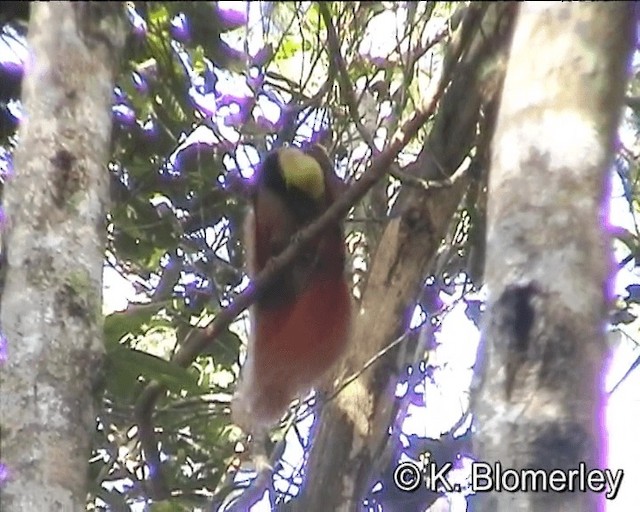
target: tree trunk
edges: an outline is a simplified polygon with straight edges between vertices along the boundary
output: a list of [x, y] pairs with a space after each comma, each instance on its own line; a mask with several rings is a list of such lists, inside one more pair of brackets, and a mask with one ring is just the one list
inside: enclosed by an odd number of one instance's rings
[[92, 393], [103, 357], [101, 296], [105, 233], [105, 209], [109, 191], [109, 176], [106, 166], [110, 152], [111, 108], [114, 78], [125, 36], [123, 3], [118, 2], [32, 3], [28, 40], [32, 52], [23, 87], [23, 103], [26, 114], [19, 131], [19, 143], [15, 155], [16, 176], [6, 185], [4, 199], [8, 225], [6, 233], [7, 273], [2, 299], [1, 326], [8, 343], [8, 359], [0, 372], [0, 409], [2, 444], [2, 461], [8, 469], [8, 480], [0, 491], [1, 509], [7, 511], [86, 510], [88, 463], [92, 433], [96, 424]]
[[[509, 61], [493, 147], [489, 192], [486, 278], [490, 296], [478, 363], [479, 377], [474, 397], [477, 455], [482, 465], [475, 465], [476, 487], [492, 486], [486, 477], [490, 470], [494, 486], [474, 499], [480, 512], [565, 512], [602, 510], [604, 492], [555, 492], [564, 478], [569, 470], [604, 468], [603, 439], [603, 371], [606, 355], [605, 332], [608, 281], [611, 267], [610, 243], [606, 235], [608, 165], [612, 162], [613, 144], [619, 120], [635, 28], [633, 3], [581, 3], [534, 2], [521, 4]], [[507, 492], [506, 487], [536, 483], [541, 491], [550, 474], [555, 476], [548, 492]], [[580, 471], [570, 479], [577, 486], [584, 483]], [[521, 471], [526, 469], [542, 470], [532, 479]], [[502, 479], [497, 474], [497, 462], [503, 467]]]
[[[394, 460], [388, 450], [389, 430], [397, 412], [394, 393], [399, 375], [393, 351], [379, 359], [322, 408], [305, 473], [307, 477], [300, 498], [291, 501], [289, 506], [295, 510], [313, 512], [361, 510], [363, 496]], [[385, 228], [371, 265], [371, 271], [363, 298], [357, 309], [351, 345], [338, 373], [343, 378], [361, 371], [369, 359], [382, 352], [402, 332], [408, 312], [422, 287], [426, 269], [438, 249], [469, 182], [466, 175], [450, 187], [433, 191], [410, 189], [399, 197], [394, 217]], [[470, 8], [465, 57], [453, 73], [453, 78], [441, 102], [433, 129], [418, 160], [407, 173], [423, 177], [442, 176], [443, 169], [450, 174], [456, 170], [473, 146], [481, 108], [492, 102], [481, 85], [487, 77], [487, 64], [496, 62], [499, 48], [505, 49], [512, 24], [513, 5], [508, 3], [491, 5], [477, 3]]]

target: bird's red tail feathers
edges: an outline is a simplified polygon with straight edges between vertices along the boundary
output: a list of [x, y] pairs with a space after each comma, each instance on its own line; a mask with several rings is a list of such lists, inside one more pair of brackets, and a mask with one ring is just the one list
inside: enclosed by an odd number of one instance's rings
[[342, 275], [329, 275], [320, 273], [314, 277], [303, 292], [293, 303], [274, 309], [256, 311], [252, 343], [234, 409], [234, 420], [242, 426], [251, 430], [253, 426], [273, 423], [279, 419], [293, 399], [309, 391], [338, 359], [346, 346], [349, 334], [351, 304], [348, 286]]

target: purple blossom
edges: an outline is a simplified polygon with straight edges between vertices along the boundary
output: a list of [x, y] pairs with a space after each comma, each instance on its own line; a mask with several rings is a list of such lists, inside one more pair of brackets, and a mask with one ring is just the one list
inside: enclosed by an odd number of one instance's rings
[[16, 122], [18, 122], [25, 118], [25, 113], [21, 102], [13, 99], [6, 103], [6, 108], [7, 112], [11, 115]]
[[283, 102], [280, 96], [274, 91], [267, 88], [260, 93], [259, 98], [263, 101], [267, 100], [275, 105], [281, 109], [284, 107]]
[[157, 62], [153, 59], [137, 66], [136, 69], [137, 73], [141, 76], [141, 78], [147, 82], [152, 82], [157, 79], [158, 75], [158, 69]]
[[180, 13], [171, 20], [170, 25], [170, 34], [174, 39], [178, 41], [183, 42], [189, 41], [191, 37], [190, 35], [189, 24], [187, 19], [184, 13]]
[[112, 111], [116, 120], [122, 125], [131, 126], [135, 123], [136, 119], [135, 112], [128, 106], [124, 104], [120, 104], [112, 106]]
[[249, 118], [255, 104], [255, 99], [252, 97], [242, 97], [229, 94], [221, 95], [217, 100], [217, 108], [226, 107], [231, 111], [223, 114], [223, 125], [231, 127], [237, 127], [246, 123]]
[[150, 118], [143, 122], [138, 122], [138, 125], [142, 133], [143, 138], [148, 141], [153, 141], [157, 139], [158, 133], [158, 129], [157, 125], [153, 119]]
[[[163, 269], [168, 270], [170, 270], [176, 268], [177, 264], [175, 257], [169, 257], [167, 261], [162, 265]], [[168, 206], [167, 203], [163, 202], [159, 204], [164, 204]]]
[[4, 335], [0, 333], [0, 364], [5, 363], [8, 359], [8, 343], [6, 338]]
[[214, 67], [212, 63], [207, 59], [205, 59], [205, 69], [203, 73], [203, 85], [202, 83], [203, 92], [214, 92], [217, 81], [217, 77], [214, 71]]
[[177, 160], [175, 164], [169, 161], [167, 161], [162, 167], [159, 172], [161, 177], [167, 179], [174, 179], [179, 178], [181, 174], [180, 167], [180, 162]]
[[193, 140], [193, 141], [181, 147], [174, 155], [173, 161], [174, 169], [178, 172], [184, 171], [187, 167], [195, 165], [202, 161], [203, 158], [212, 154], [212, 148], [214, 145], [212, 141], [202, 140]]
[[247, 22], [246, 12], [234, 9], [228, 9], [220, 6], [216, 6], [216, 13], [223, 32], [233, 30], [245, 26]]
[[5, 181], [13, 177], [14, 175], [13, 160], [11, 154], [5, 150], [0, 150], [0, 180]]
[[145, 94], [148, 93], [149, 87], [146, 78], [139, 73], [134, 71], [132, 74], [132, 81], [136, 90], [141, 93]]
[[271, 45], [267, 45], [256, 52], [251, 58], [251, 63], [253, 66], [260, 67], [264, 66], [267, 61], [271, 58], [272, 54], [272, 49]]
[[133, 34], [139, 38], [146, 36], [147, 30], [147, 26], [146, 22], [138, 13], [132, 5], [127, 5], [127, 13], [131, 24], [133, 28]]
[[309, 141], [310, 144], [324, 144], [330, 136], [331, 134], [328, 128], [323, 127], [313, 131]]
[[8, 80], [8, 79], [17, 81], [21, 80], [24, 74], [24, 63], [17, 61], [6, 60], [4, 61], [0, 61], [0, 69], [2, 72], [3, 80]]
[[281, 126], [288, 126], [291, 124], [296, 122], [296, 118], [299, 116], [299, 112], [295, 106], [287, 104], [282, 106], [280, 116], [280, 122]]
[[239, 127], [243, 125], [247, 122], [248, 116], [247, 112], [239, 111], [240, 112], [230, 113], [224, 117], [223, 122], [224, 125], [230, 127]]
[[245, 52], [236, 49], [227, 44], [223, 41], [218, 42], [218, 48], [230, 62], [239, 62], [244, 63], [247, 58], [247, 56]]
[[189, 96], [193, 103], [200, 113], [207, 117], [213, 116], [217, 110], [217, 99], [213, 93], [206, 93], [204, 94], [198, 91], [196, 87], [190, 87]]
[[392, 66], [392, 63], [385, 57], [377, 56], [373, 56], [369, 54], [363, 54], [362, 57], [364, 61], [378, 68], [382, 69], [386, 69]]
[[278, 127], [278, 123], [273, 122], [263, 115], [260, 114], [256, 116], [255, 121], [256, 125], [262, 130], [269, 133], [273, 133], [277, 131]]
[[9, 478], [9, 472], [8, 468], [4, 463], [0, 462], [0, 486], [4, 484]]
[[265, 78], [263, 73], [257, 73], [256, 76], [247, 76], [247, 85], [254, 91], [259, 91], [262, 89]]
[[217, 144], [217, 148], [220, 153], [229, 153], [233, 151], [235, 147], [235, 143], [226, 139], [221, 139]]
[[114, 95], [114, 101], [117, 103], [121, 103], [126, 102], [127, 98], [127, 96], [123, 90], [119, 87], [114, 87], [113, 93]]
[[254, 99], [253, 97], [245, 96], [240, 96], [232, 94], [223, 94], [218, 97], [216, 101], [218, 108], [235, 104], [239, 107], [241, 111], [249, 111], [253, 107]]

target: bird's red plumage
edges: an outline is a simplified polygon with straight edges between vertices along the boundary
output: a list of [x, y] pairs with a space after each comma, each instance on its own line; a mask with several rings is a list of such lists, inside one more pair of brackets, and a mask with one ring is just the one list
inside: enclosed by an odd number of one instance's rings
[[[285, 272], [282, 289], [272, 288], [268, 300], [254, 304], [252, 311], [252, 333], [242, 377], [233, 405], [234, 421], [249, 431], [271, 424], [280, 418], [293, 399], [307, 393], [337, 361], [347, 344], [351, 317], [351, 298], [344, 272], [345, 251], [342, 230], [339, 224], [333, 224], [309, 244], [306, 259], [293, 264]], [[287, 245], [290, 238], [300, 227], [299, 222], [288, 210], [287, 204], [271, 191], [263, 189], [254, 200], [254, 215], [249, 218], [248, 233], [250, 271], [255, 273], [263, 269], [268, 259]], [[336, 198], [329, 194], [326, 201], [331, 202]]]
[[262, 311], [256, 318], [255, 325], [254, 358], [254, 373], [258, 378], [260, 399], [256, 401], [256, 413], [267, 421], [277, 420], [295, 396], [310, 389], [336, 361], [346, 344], [350, 320], [350, 302], [349, 291], [344, 280], [336, 277], [314, 276], [305, 291], [295, 302], [273, 310]]

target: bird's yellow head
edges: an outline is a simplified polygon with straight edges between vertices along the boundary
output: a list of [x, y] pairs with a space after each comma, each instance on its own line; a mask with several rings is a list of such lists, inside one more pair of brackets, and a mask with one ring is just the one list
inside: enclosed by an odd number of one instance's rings
[[289, 147], [278, 150], [278, 161], [280, 165], [282, 177], [287, 188], [295, 188], [319, 202], [325, 194], [325, 179], [323, 171], [319, 163], [312, 157], [295, 148]]

